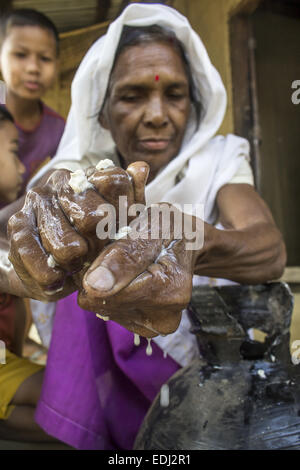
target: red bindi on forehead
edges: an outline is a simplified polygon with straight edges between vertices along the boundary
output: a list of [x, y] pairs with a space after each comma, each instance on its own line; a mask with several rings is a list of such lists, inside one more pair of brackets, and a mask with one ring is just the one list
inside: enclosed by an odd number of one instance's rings
[[159, 75], [155, 75], [155, 81], [159, 81], [159, 77], [160, 79]]

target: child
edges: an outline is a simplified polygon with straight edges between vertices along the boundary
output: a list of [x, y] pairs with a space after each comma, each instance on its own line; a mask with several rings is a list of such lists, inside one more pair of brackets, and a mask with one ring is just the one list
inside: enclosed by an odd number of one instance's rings
[[54, 156], [63, 132], [65, 123], [64, 119], [42, 102], [41, 98], [54, 83], [58, 67], [59, 38], [56, 27], [46, 16], [39, 12], [31, 9], [20, 9], [1, 16], [0, 21], [0, 70], [7, 87], [6, 98], [6, 106], [13, 116], [19, 133], [19, 141], [20, 149], [19, 156], [26, 168], [23, 185], [19, 192], [19, 197], [24, 191], [27, 183], [31, 176], [48, 160]]
[[18, 155], [19, 149], [18, 136], [18, 132], [14, 124], [13, 118], [9, 112], [5, 108], [1, 107], [0, 110], [0, 140], [1, 144], [0, 149], [0, 164], [1, 168], [0, 177], [0, 198], [2, 202], [10, 203], [16, 199], [23, 182], [23, 175], [25, 171], [24, 164], [19, 159]]
[[[43, 376], [43, 367], [17, 356], [10, 351], [13, 345], [10, 331], [14, 318], [14, 310], [21, 307], [17, 300], [13, 303], [11, 295], [3, 293], [0, 296], [0, 335], [1, 345], [5, 344], [6, 350], [6, 364], [0, 364], [0, 438], [17, 440], [40, 441], [51, 441], [52, 439], [44, 433], [34, 421], [33, 416], [40, 392]], [[0, 201], [4, 203], [11, 203], [16, 199], [22, 183], [22, 177], [25, 171], [24, 164], [18, 159], [18, 132], [14, 124], [13, 118], [9, 111], [0, 105], [0, 165], [1, 169], [0, 176]]]
[[[1, 169], [0, 176], [0, 203], [11, 203], [16, 199], [23, 181], [22, 176], [25, 171], [25, 167], [18, 157], [18, 133], [11, 115], [2, 105], [0, 108], [0, 165]], [[14, 310], [12, 297], [2, 294], [0, 301], [0, 339], [5, 341], [7, 347], [13, 348], [14, 338], [13, 339], [14, 325]]]
[[[54, 83], [58, 68], [59, 38], [55, 25], [43, 14], [33, 9], [17, 9], [0, 17], [0, 70], [6, 85], [6, 106], [13, 116], [19, 135], [19, 157], [26, 169], [22, 184], [18, 189], [18, 197], [24, 194], [26, 186], [29, 180], [48, 160], [54, 156], [64, 130], [65, 122], [63, 118], [43, 103], [41, 99], [46, 92]], [[35, 301], [30, 301], [28, 307], [30, 308], [39, 331], [39, 317], [43, 322], [46, 317], [50, 325], [55, 305], [51, 304], [45, 304]], [[0, 209], [6, 205], [9, 200], [0, 204]]]

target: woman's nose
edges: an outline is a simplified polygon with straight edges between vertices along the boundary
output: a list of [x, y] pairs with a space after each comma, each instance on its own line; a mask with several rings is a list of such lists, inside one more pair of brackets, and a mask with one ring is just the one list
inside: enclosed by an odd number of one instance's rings
[[151, 97], [147, 103], [146, 107], [146, 111], [144, 117], [144, 121], [146, 125], [151, 125], [155, 127], [160, 127], [165, 125], [168, 121], [166, 108], [162, 97], [158, 95], [154, 95], [156, 96]]

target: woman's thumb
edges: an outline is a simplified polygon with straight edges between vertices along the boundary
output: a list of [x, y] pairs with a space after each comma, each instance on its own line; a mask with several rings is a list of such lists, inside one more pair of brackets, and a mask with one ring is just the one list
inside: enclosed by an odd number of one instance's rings
[[133, 240], [131, 238], [118, 240], [107, 246], [95, 260], [86, 273], [83, 279], [83, 288], [87, 293], [97, 297], [105, 297], [113, 295], [128, 285], [142, 273], [152, 264], [154, 263], [161, 251], [162, 245], [161, 240], [144, 240], [140, 238]]

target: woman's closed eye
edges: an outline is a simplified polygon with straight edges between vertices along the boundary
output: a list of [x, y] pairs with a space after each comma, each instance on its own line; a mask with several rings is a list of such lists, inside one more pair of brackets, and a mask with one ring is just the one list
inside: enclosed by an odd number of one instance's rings
[[127, 102], [134, 102], [138, 100], [139, 98], [140, 100], [140, 96], [136, 94], [131, 94], [129, 95], [125, 95], [121, 97], [121, 100]]
[[166, 89], [166, 94], [167, 98], [174, 100], [181, 100], [187, 98], [188, 94], [186, 90], [181, 88], [173, 87]]
[[186, 94], [181, 93], [177, 93], [173, 92], [175, 93], [168, 93], [167, 96], [169, 99], [176, 100], [181, 100], [186, 98]]
[[142, 90], [136, 89], [132, 90], [130, 90], [124, 93], [120, 94], [119, 99], [124, 102], [129, 102], [127, 103], [135, 102], [141, 100], [142, 100], [145, 95]]

